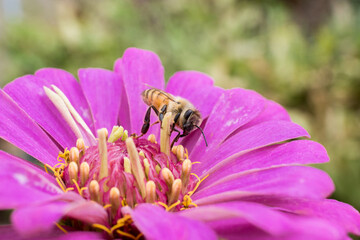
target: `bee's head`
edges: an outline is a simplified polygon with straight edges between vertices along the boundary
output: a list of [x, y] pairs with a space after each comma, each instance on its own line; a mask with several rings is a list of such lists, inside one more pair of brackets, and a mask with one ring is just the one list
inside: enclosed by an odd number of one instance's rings
[[207, 147], [207, 144], [205, 136], [200, 126], [202, 122], [202, 120], [200, 112], [197, 110], [189, 109], [185, 111], [184, 117], [183, 128], [185, 136], [186, 135], [188, 135], [195, 127], [199, 129], [202, 133], [204, 137], [206, 145]]

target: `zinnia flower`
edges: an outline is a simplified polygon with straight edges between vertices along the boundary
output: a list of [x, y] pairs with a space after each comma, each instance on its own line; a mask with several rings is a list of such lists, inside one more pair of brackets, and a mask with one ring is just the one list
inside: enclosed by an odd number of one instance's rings
[[[327, 152], [319, 143], [304, 139], [310, 137], [302, 127], [292, 122], [287, 113], [280, 105], [265, 98], [253, 91], [238, 88], [226, 90], [213, 86], [213, 80], [202, 73], [190, 71], [179, 72], [172, 76], [165, 89], [163, 68], [158, 57], [152, 52], [128, 48], [121, 59], [117, 60], [113, 71], [91, 68], [78, 70], [79, 83], [71, 74], [59, 69], [41, 69], [34, 74], [21, 77], [6, 85], [0, 93], [0, 136], [38, 160], [41, 167], [0, 151], [0, 209], [15, 209], [11, 216], [11, 225], [0, 226], [1, 236], [5, 238], [62, 239], [194, 239], [347, 239], [349, 233], [360, 235], [360, 214], [347, 204], [326, 198], [334, 191], [333, 181], [324, 171], [304, 165], [328, 162]], [[165, 115], [161, 129], [156, 125], [150, 127], [149, 134], [139, 137], [147, 107], [140, 96], [148, 85], [161, 89], [175, 96], [180, 96], [192, 102], [201, 113], [203, 121], [201, 125], [208, 143], [207, 148], [200, 131], [196, 130], [176, 143], [174, 148], [170, 149], [169, 129], [172, 122], [171, 115]], [[158, 119], [152, 113], [151, 124]]]

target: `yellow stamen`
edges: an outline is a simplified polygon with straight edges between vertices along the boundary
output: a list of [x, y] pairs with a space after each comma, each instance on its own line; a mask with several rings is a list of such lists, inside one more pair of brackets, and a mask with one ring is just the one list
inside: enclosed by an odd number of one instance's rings
[[117, 212], [120, 205], [120, 192], [118, 188], [114, 187], [113, 186], [110, 190], [110, 195], [111, 211], [113, 216], [115, 216]]
[[139, 233], [136, 237], [136, 239], [134, 240], [139, 240], [143, 235], [143, 233]]
[[81, 152], [81, 150], [85, 150], [85, 146], [84, 139], [82, 138], [78, 138], [76, 142], [76, 146]]
[[76, 188], [77, 189], [79, 194], [82, 196], [82, 192], [78, 184], [75, 179], [72, 179], [73, 183], [75, 184]]
[[139, 156], [143, 156], [141, 157], [145, 158], [145, 155], [143, 151], [141, 150], [140, 149]]
[[172, 153], [176, 155], [178, 146], [176, 145], [177, 146], [173, 146], [171, 150], [172, 152]]
[[160, 173], [161, 169], [161, 168], [158, 164], [157, 166], [156, 164], [155, 169], [158, 175]]
[[87, 187], [83, 187], [81, 188], [80, 189], [80, 194], [82, 197], [82, 192], [87, 189]]
[[78, 148], [74, 147], [73, 146], [70, 150], [69, 158], [71, 162], [75, 162], [77, 165], [79, 161], [79, 157], [80, 153]]
[[126, 201], [126, 199], [123, 199], [121, 202], [121, 204], [123, 207], [128, 205]]
[[177, 149], [176, 150], [176, 154], [178, 161], [183, 161], [184, 159], [185, 154], [184, 151], [184, 147], [182, 145], [178, 145]]
[[78, 177], [78, 166], [75, 162], [71, 162], [69, 165], [68, 169], [70, 180], [71, 178], [71, 182], [73, 180], [77, 181]]
[[87, 181], [88, 181], [90, 169], [89, 164], [87, 162], [83, 162], [82, 164], [81, 162], [80, 169], [80, 180], [81, 186], [84, 186]]
[[94, 201], [100, 203], [100, 188], [99, 184], [96, 180], [92, 180], [89, 185], [90, 198]]
[[173, 121], [172, 116], [173, 115], [169, 112], [167, 113], [166, 113], [163, 119], [161, 128], [160, 137], [160, 146], [161, 152], [165, 153], [168, 156], [170, 156], [170, 127]]
[[192, 195], [197, 189], [200, 185], [202, 181], [203, 182], [209, 175], [209, 174], [204, 177], [201, 179], [194, 173], [191, 173], [191, 175], [195, 176], [198, 180], [198, 181], [195, 187], [192, 191], [188, 192], [188, 194], [191, 198]]
[[123, 137], [124, 132], [124, 128], [122, 126], [118, 127], [120, 126], [114, 126], [111, 133], [109, 138], [108, 141], [109, 142], [114, 143], [112, 142], [116, 142], [119, 139]]
[[106, 142], [107, 130], [104, 128], [97, 130], [99, 140], [98, 141], [98, 146], [100, 158], [101, 162], [99, 175], [98, 179], [100, 180], [106, 177], [108, 177], [109, 173], [108, 172], [108, 161], [107, 146]]
[[183, 161], [181, 174], [181, 178], [183, 185], [183, 193], [186, 192], [186, 188], [188, 184], [192, 167], [191, 161], [188, 159], [187, 159]]
[[150, 178], [149, 177], [148, 175], [149, 175], [150, 166], [149, 162], [147, 158], [145, 158], [143, 159], [144, 165], [144, 167], [146, 179]]
[[150, 134], [148, 137], [148, 141], [150, 141], [152, 143], [157, 143], [156, 140], [156, 138], [154, 134]]
[[185, 148], [185, 154], [184, 152], [185, 159], [188, 159], [189, 158], [189, 154], [187, 148]]
[[112, 205], [111, 204], [107, 204], [102, 207], [105, 209], [106, 209], [110, 207], [112, 207]]
[[163, 168], [161, 171], [162, 176], [168, 187], [169, 188], [169, 192], [171, 192], [171, 188], [174, 181], [174, 177], [171, 171], [167, 168]]
[[110, 235], [112, 235], [112, 233], [110, 229], [103, 225], [99, 224], [92, 224], [91, 226], [94, 228], [100, 229], [106, 232]]
[[131, 225], [131, 222], [132, 220], [130, 215], [126, 214], [123, 218], [117, 220], [116, 226], [115, 224], [111, 229], [110, 228], [111, 232], [113, 232], [118, 228], [123, 227], [128, 221]]
[[131, 165], [131, 170], [138, 184], [140, 192], [142, 198], [145, 198], [146, 194], [145, 185], [145, 174], [140, 162], [139, 155], [136, 148], [135, 144], [132, 138], [128, 138], [127, 140], [126, 138], [126, 145]]
[[125, 129], [122, 137], [122, 141], [125, 141], [128, 137], [128, 131], [126, 130]]
[[129, 158], [128, 157], [124, 157], [124, 171], [131, 174], [131, 163]]
[[179, 199], [178, 201], [168, 207], [167, 211], [169, 211], [181, 203]]
[[63, 184], [58, 177], [57, 179], [56, 177], [56, 180], [60, 187], [65, 193], [66, 191], [65, 186]]
[[119, 129], [119, 126], [118, 125], [114, 125], [111, 132], [108, 141], [114, 133]]
[[57, 227], [66, 234], [69, 232], [63, 228], [59, 223], [55, 222], [54, 222]]
[[168, 204], [171, 204], [177, 201], [180, 195], [180, 193], [182, 189], [182, 181], [179, 179], [177, 179], [173, 182], [171, 192], [169, 199]]
[[124, 232], [120, 230], [116, 230], [116, 232], [120, 235], [130, 238], [135, 240], [136, 238], [136, 237], [128, 233]]
[[65, 192], [72, 191], [75, 189], [72, 187], [69, 188], [66, 188]]
[[149, 203], [154, 203], [156, 200], [156, 186], [154, 182], [154, 181], [149, 180], [146, 184], [146, 202]]
[[161, 206], [163, 206], [167, 211], [168, 207], [167, 204], [166, 204], [162, 202], [157, 202], [155, 203]]

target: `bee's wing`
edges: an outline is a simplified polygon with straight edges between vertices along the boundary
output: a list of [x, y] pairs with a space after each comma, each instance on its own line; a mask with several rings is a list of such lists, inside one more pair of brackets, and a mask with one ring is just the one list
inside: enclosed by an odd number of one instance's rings
[[145, 83], [144, 84], [148, 87], [149, 87], [153, 89], [155, 89], [160, 92], [160, 93], [166, 97], [170, 100], [174, 102], [176, 102], [172, 95], [168, 93], [164, 92], [164, 91], [149, 85]]

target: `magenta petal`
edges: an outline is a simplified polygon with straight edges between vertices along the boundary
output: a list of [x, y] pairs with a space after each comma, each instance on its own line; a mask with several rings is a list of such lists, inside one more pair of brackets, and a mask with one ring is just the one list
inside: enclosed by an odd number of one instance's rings
[[97, 203], [93, 201], [78, 201], [80, 202], [76, 202], [67, 208], [66, 216], [75, 219], [79, 220], [86, 223], [93, 224], [95, 223], [105, 225], [107, 224], [107, 220], [108, 216], [106, 212], [102, 206]]
[[141, 94], [144, 90], [150, 88], [146, 84], [159, 89], [164, 89], [164, 70], [158, 56], [152, 52], [144, 50], [132, 48], [128, 48], [125, 52], [122, 59], [117, 61], [114, 67], [115, 71], [122, 76], [127, 97], [128, 106], [129, 112], [120, 111], [119, 120], [121, 124], [128, 119], [127, 115], [130, 115], [130, 122], [131, 126], [128, 130], [132, 133], [140, 133], [147, 107], [141, 98]]
[[59, 152], [59, 149], [39, 126], [2, 90], [0, 90], [0, 137], [8, 141], [39, 160], [44, 163], [47, 163], [53, 165], [57, 162], [56, 158]]
[[57, 141], [63, 148], [74, 145], [76, 141], [76, 137], [74, 133], [65, 121], [58, 110], [54, 106], [43, 90], [44, 86], [51, 88], [52, 81], [50, 81], [31, 75], [26, 75], [15, 80], [5, 86], [4, 91], [33, 119]]
[[182, 71], [176, 73], [170, 78], [166, 88], [166, 91], [176, 96], [180, 96], [188, 100], [194, 104], [200, 112], [204, 120], [211, 112], [218, 99], [224, 90], [220, 88], [213, 86], [213, 80], [208, 76], [200, 72], [192, 71]]
[[181, 215], [201, 221], [205, 222], [215, 230], [219, 236], [226, 238], [235, 239], [242, 237], [242, 239], [266, 239], [273, 237], [288, 239], [292, 239], [295, 237], [311, 237], [308, 239], [339, 239], [344, 236], [344, 231], [335, 227], [336, 226], [322, 219], [314, 218], [304, 218], [299, 216], [282, 213], [263, 205], [249, 202], [230, 202], [230, 203], [211, 205], [180, 212]]
[[144, 235], [148, 240], [163, 239], [173, 240], [182, 239], [194, 239], [192, 240], [200, 239], [198, 240], [206, 239], [208, 240], [217, 238], [213, 231], [203, 223], [198, 221], [180, 216], [176, 214], [167, 212], [163, 209], [154, 205], [148, 204], [140, 204], [130, 213], [134, 222], [137, 227]]
[[217, 151], [212, 154], [207, 154], [198, 158], [192, 158], [193, 161], [201, 161], [201, 164], [194, 165], [194, 172], [199, 175], [203, 176], [206, 174], [214, 172], [217, 169], [233, 159], [238, 157], [248, 151], [284, 141], [301, 137], [309, 137], [308, 133], [300, 126], [294, 123], [286, 121], [268, 121], [246, 129], [231, 137], [218, 148]]
[[321, 144], [308, 140], [298, 140], [277, 145], [274, 145], [258, 149], [249, 152], [232, 159], [224, 164], [221, 161], [218, 165], [222, 167], [213, 166], [216, 171], [213, 171], [205, 181], [200, 185], [200, 189], [209, 185], [220, 179], [232, 174], [248, 170], [255, 169], [264, 168], [273, 166], [288, 165], [311, 164], [328, 162], [329, 158], [325, 149]]
[[289, 121], [291, 120], [289, 115], [285, 109], [279, 104], [273, 101], [269, 100], [267, 100], [265, 109], [261, 112], [258, 117], [257, 117], [239, 129], [240, 130], [259, 124], [266, 121], [280, 120], [285, 121]]
[[243, 191], [257, 194], [290, 196], [297, 197], [305, 197], [319, 199], [329, 196], [334, 191], [334, 185], [330, 177], [324, 172], [315, 168], [303, 166], [287, 166], [285, 167], [279, 167], [264, 169], [250, 170], [246, 172], [231, 175], [219, 180], [211, 185], [198, 191], [193, 195], [193, 199], [200, 199], [209, 196], [229, 191]]
[[0, 151], [0, 166], [1, 164], [0, 173], [0, 209], [10, 209], [51, 198], [55, 195], [62, 193], [53, 178], [52, 178], [43, 171], [35, 167], [23, 160]]
[[113, 126], [118, 124], [118, 116], [120, 105], [122, 88], [122, 84], [121, 79], [119, 75], [111, 71], [103, 69], [87, 68], [89, 69], [80, 69], [78, 73], [82, 88], [89, 103], [93, 117], [94, 121], [95, 129], [106, 128], [110, 133]]
[[83, 92], [79, 84], [73, 75], [61, 69], [51, 68], [45, 68], [37, 71], [34, 75], [46, 79], [47, 83], [55, 85], [62, 90], [72, 104], [76, 110], [81, 116], [90, 129], [94, 132], [94, 126], [91, 111]]
[[102, 206], [92, 201], [85, 201], [79, 194], [68, 192], [58, 196], [49, 201], [41, 202], [21, 208], [16, 209], [12, 214], [11, 219], [14, 227], [19, 234], [23, 236], [36, 236], [49, 233], [56, 229], [55, 223], [64, 217], [68, 217], [79, 220], [83, 222], [91, 224], [96, 223], [106, 225], [108, 216], [106, 212]]
[[46, 204], [38, 206], [33, 206], [24, 208], [20, 208], [14, 211], [11, 217], [12, 223], [15, 229], [21, 236], [32, 237], [40, 236], [43, 234], [48, 234], [56, 229], [56, 225], [55, 224], [63, 215], [68, 203], [64, 202], [55, 202], [57, 203]]
[[[62, 237], [67, 236], [59, 229], [55, 229], [51, 232], [47, 234], [43, 234], [40, 236], [33, 237], [27, 236], [22, 236], [14, 229], [13, 225], [0, 225], [0, 233], [1, 239], [8, 240], [6, 239], [17, 240], [52, 240], [65, 239]], [[68, 235], [72, 236], [72, 232]]]
[[358, 211], [351, 206], [345, 203], [330, 199], [319, 200], [315, 200], [303, 198], [289, 197], [285, 198], [273, 197], [271, 196], [267, 197], [262, 196], [258, 197], [250, 197], [245, 199], [249, 201], [254, 201], [274, 207], [278, 208], [280, 210], [305, 216], [313, 216], [324, 219], [335, 224], [336, 226], [340, 226], [348, 232], [358, 235], [360, 235], [360, 215]]
[[199, 156], [204, 155], [204, 149], [206, 154], [213, 154], [223, 140], [238, 128], [250, 121], [260, 114], [264, 107], [265, 99], [260, 95], [253, 91], [241, 89], [232, 89], [224, 92], [224, 93], [219, 99], [213, 109], [205, 125], [204, 132], [209, 145], [206, 149], [205, 143], [203, 139], [199, 139], [193, 149], [189, 149], [191, 152], [190, 159], [199, 159]]

